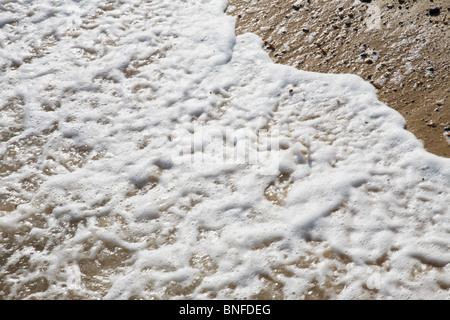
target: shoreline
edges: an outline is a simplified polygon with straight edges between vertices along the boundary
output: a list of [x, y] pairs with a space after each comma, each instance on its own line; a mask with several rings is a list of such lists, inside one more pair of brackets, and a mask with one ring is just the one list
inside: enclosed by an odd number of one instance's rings
[[302, 70], [323, 73], [345, 73], [356, 74], [375, 86], [380, 101], [399, 112], [406, 119], [406, 128], [422, 141], [426, 150], [439, 156], [450, 158], [450, 142], [445, 135], [450, 125], [450, 88], [448, 87], [450, 70], [450, 29], [448, 23], [450, 15], [450, 6], [442, 0], [418, 3], [408, 0], [399, 3], [385, 0], [376, 0], [365, 3], [351, 0], [339, 1], [320, 1], [253, 0], [228, 0], [227, 14], [236, 16], [236, 34], [242, 34], [248, 32], [254, 33], [263, 38], [265, 49], [276, 63], [290, 65]]

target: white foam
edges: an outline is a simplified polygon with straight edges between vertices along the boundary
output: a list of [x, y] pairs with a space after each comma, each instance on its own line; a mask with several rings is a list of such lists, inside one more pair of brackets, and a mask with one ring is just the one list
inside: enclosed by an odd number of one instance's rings
[[[357, 76], [309, 73], [273, 63], [263, 50], [261, 40], [251, 33], [235, 37], [233, 17], [224, 15], [226, 1], [213, 0], [108, 2], [94, 1], [44, 0], [30, 4], [18, 2], [2, 4], [0, 19], [0, 65], [5, 71], [0, 74], [2, 138], [0, 151], [3, 158], [1, 196], [0, 226], [3, 237], [0, 296], [7, 298], [51, 298], [72, 297], [126, 299], [131, 298], [343, 298], [449, 298], [450, 160], [428, 154], [412, 134], [404, 130], [404, 118], [377, 100], [374, 88]], [[14, 12], [15, 24], [8, 13]]]

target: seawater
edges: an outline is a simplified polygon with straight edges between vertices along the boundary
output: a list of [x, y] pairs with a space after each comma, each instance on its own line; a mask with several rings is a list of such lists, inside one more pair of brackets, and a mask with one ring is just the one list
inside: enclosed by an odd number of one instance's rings
[[150, 1], [94, 1], [34, 1], [0, 1], [0, 295], [1, 299], [234, 299], [316, 299], [449, 298], [450, 278], [450, 160], [428, 154], [417, 139], [404, 129], [404, 118], [378, 100], [374, 88], [357, 76], [308, 73], [273, 63], [263, 50], [261, 40], [251, 33], [235, 37], [234, 18], [224, 14], [226, 0]]

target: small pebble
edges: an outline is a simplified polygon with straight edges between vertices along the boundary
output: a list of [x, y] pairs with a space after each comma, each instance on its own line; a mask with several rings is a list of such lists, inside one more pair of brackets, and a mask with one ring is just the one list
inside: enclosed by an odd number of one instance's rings
[[440, 13], [440, 8], [438, 7], [432, 7], [434, 8], [430, 8], [429, 11], [430, 16], [438, 16]]
[[377, 89], [381, 89], [382, 87], [379, 83], [375, 82], [374, 81], [373, 86]]
[[431, 119], [428, 123], [427, 121], [427, 126], [432, 127], [436, 127], [436, 125]]

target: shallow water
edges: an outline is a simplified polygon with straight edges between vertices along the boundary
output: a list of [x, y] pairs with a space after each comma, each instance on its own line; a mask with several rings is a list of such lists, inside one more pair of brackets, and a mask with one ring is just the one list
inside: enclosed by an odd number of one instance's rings
[[0, 191], [0, 296], [4, 299], [132, 299], [210, 298], [301, 299], [445, 298], [449, 298], [450, 190], [450, 161], [427, 153], [412, 135], [404, 130], [404, 119], [377, 100], [373, 87], [355, 76], [307, 73], [273, 63], [261, 48], [261, 40], [253, 35], [234, 36], [234, 18], [224, 15], [226, 1], [105, 1], [59, 1], [0, 1], [0, 90], [1, 138]]

